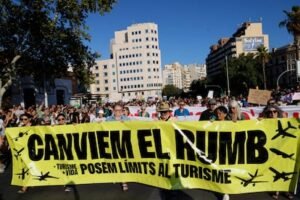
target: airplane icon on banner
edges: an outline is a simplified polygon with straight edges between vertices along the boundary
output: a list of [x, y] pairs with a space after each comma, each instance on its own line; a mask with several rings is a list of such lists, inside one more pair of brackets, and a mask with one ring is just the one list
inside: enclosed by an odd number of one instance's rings
[[253, 184], [254, 187], [256, 183], [261, 183], [266, 182], [268, 181], [254, 181], [255, 178], [262, 176], [263, 175], [258, 175], [258, 169], [257, 169], [254, 175], [250, 173], [248, 173], [251, 178], [247, 179], [244, 179], [236, 176], [237, 179], [241, 180], [241, 184], [245, 187], [249, 185], [249, 184]]
[[31, 130], [30, 129], [24, 132], [19, 132], [18, 136], [15, 138], [13, 139], [16, 141], [18, 141], [18, 139], [23, 137], [24, 136], [29, 134], [27, 133]]
[[19, 179], [22, 178], [20, 179], [24, 180], [26, 175], [29, 175], [29, 169], [26, 170], [26, 168], [23, 168], [21, 173], [18, 173], [14, 175], [18, 175]]
[[268, 168], [271, 170], [274, 174], [275, 172], [275, 176], [272, 177], [274, 177], [273, 182], [275, 182], [279, 180], [280, 179], [284, 179], [282, 180], [287, 181], [293, 178], [291, 177], [287, 177], [294, 174], [297, 174], [297, 172], [280, 172], [275, 169], [271, 167]]
[[282, 136], [282, 138], [287, 137], [296, 138], [296, 136], [292, 134], [287, 132], [287, 130], [292, 129], [296, 129], [296, 127], [292, 126], [290, 122], [288, 122], [288, 127], [284, 129], [283, 130], [282, 125], [280, 121], [278, 119], [278, 129], [275, 131], [278, 132], [275, 136], [272, 137], [272, 140], [276, 139], [278, 137]]
[[294, 153], [290, 154], [288, 154], [279, 150], [274, 148], [270, 148], [270, 152], [271, 151], [277, 155], [282, 156], [284, 158], [288, 158], [292, 160], [296, 160], [295, 159], [291, 157], [295, 154]]
[[21, 155], [21, 153], [24, 149], [24, 146], [22, 149], [18, 150], [16, 148], [12, 149], [17, 153], [13, 155], [15, 156], [15, 157], [18, 161], [18, 157], [22, 156]]
[[50, 176], [50, 174], [49, 176], [50, 172], [46, 172], [44, 175], [42, 171], [40, 176], [35, 176], [39, 178], [35, 178], [35, 180], [44, 181], [46, 181], [47, 178], [51, 178], [60, 179], [58, 177]]

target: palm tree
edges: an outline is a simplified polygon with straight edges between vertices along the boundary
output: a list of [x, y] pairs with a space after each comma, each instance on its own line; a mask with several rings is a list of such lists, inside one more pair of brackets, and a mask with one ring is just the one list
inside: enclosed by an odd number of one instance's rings
[[267, 48], [264, 46], [262, 45], [258, 47], [257, 50], [256, 56], [259, 60], [259, 61], [261, 64], [263, 72], [263, 79], [264, 87], [265, 91], [267, 89], [266, 84], [266, 79], [265, 64], [269, 61], [270, 57], [270, 55]]
[[286, 15], [287, 18], [279, 23], [279, 26], [282, 27], [286, 27], [287, 31], [291, 34], [292, 34], [294, 38], [294, 42], [296, 49], [296, 59], [299, 60], [300, 58], [299, 48], [300, 46], [300, 6], [293, 6], [291, 11], [290, 12], [285, 10], [283, 11]]

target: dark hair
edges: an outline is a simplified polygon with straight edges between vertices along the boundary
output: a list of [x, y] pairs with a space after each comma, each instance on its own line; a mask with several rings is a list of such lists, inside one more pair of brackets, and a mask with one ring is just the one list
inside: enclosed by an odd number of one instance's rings
[[278, 114], [278, 118], [282, 118], [283, 116], [283, 111], [276, 105], [269, 105], [265, 106], [265, 107], [262, 112], [263, 118], [270, 118], [269, 115], [269, 113], [271, 109], [275, 109], [276, 110]]
[[24, 113], [19, 116], [20, 119], [25, 116], [26, 117], [30, 119], [32, 118], [32, 115], [31, 115], [27, 113]]
[[59, 113], [56, 118], [57, 121], [58, 119], [58, 118], [62, 116], [63, 117], [65, 118], [65, 115], [63, 113]]
[[228, 114], [228, 109], [224, 106], [219, 106], [215, 109], [215, 113], [219, 110], [221, 112], [225, 114]]
[[118, 106], [122, 108], [123, 110], [123, 106], [121, 104], [117, 103], [113, 105], [113, 109], [114, 109]]
[[126, 106], [125, 108], [124, 106], [124, 110], [127, 110], [130, 115], [130, 112], [129, 107]]

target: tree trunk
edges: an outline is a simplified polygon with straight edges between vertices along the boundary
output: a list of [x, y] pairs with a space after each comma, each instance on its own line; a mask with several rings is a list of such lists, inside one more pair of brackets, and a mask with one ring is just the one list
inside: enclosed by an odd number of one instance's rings
[[6, 84], [2, 86], [3, 83], [1, 79], [0, 82], [0, 110], [2, 107], [2, 103], [3, 97], [8, 88], [11, 86], [12, 82], [12, 80], [10, 79], [5, 83]]
[[3, 97], [8, 88], [11, 86], [12, 82], [12, 74], [15, 74], [15, 67], [16, 63], [21, 57], [22, 56], [18, 55], [14, 57], [10, 64], [11, 68], [10, 70], [11, 72], [9, 76], [10, 77], [8, 81], [7, 81], [4, 85], [3, 80], [0, 79], [0, 108], [2, 108], [2, 105]]
[[294, 37], [294, 42], [296, 49], [296, 60], [300, 60], [300, 34], [295, 34]]
[[266, 76], [265, 67], [265, 63], [264, 59], [262, 63], [263, 73], [263, 78], [264, 86], [264, 90], [266, 90], [267, 89], [266, 84]]

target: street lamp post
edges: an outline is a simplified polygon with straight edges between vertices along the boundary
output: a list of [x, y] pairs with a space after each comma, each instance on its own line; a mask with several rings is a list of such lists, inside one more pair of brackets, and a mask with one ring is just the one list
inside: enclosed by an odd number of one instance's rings
[[43, 63], [43, 82], [44, 96], [44, 104], [47, 109], [48, 107], [48, 99], [47, 86], [46, 75], [45, 70], [45, 66]]
[[225, 56], [226, 66], [226, 70], [227, 84], [227, 95], [230, 96], [230, 91], [229, 78], [228, 67], [228, 63], [227, 56]]
[[282, 76], [286, 73], [291, 71], [295, 71], [297, 69], [289, 69], [285, 71], [280, 74], [277, 79], [277, 88], [279, 88], [279, 81]]

